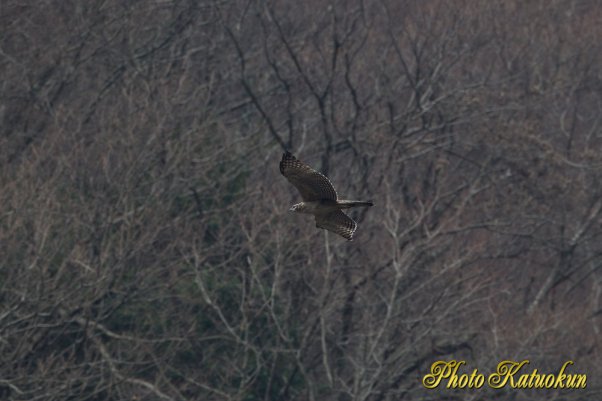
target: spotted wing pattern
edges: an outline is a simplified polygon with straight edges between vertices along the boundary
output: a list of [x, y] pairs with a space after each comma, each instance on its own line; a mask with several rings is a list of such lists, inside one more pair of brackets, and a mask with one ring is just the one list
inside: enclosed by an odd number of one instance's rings
[[288, 180], [292, 184], [296, 187], [304, 201], [313, 201], [322, 199], [337, 200], [337, 193], [333, 186], [327, 177], [295, 158], [289, 151], [283, 154], [280, 164], [280, 171]]
[[343, 212], [339, 210], [326, 214], [318, 214], [315, 216], [316, 222], [316, 227], [325, 229], [342, 236], [348, 240], [353, 240], [353, 235], [357, 227], [357, 223]]

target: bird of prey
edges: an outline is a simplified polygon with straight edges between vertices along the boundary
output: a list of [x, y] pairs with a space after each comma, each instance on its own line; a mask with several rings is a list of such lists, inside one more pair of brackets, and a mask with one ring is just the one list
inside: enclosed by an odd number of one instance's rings
[[283, 155], [279, 165], [281, 174], [292, 184], [296, 187], [304, 201], [292, 206], [290, 211], [315, 215], [316, 228], [326, 229], [339, 235], [351, 241], [358, 224], [340, 210], [344, 209], [362, 206], [373, 206], [372, 201], [355, 201], [338, 199], [337, 192], [327, 177], [295, 158], [288, 150]]

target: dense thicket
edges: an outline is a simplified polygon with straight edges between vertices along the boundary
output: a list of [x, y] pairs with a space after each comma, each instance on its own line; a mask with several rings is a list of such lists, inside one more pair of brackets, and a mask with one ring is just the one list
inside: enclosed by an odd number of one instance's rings
[[[116, 1], [4, 0], [0, 14], [0, 398], [14, 400], [400, 400], [530, 399], [591, 400], [601, 394], [602, 264], [602, 48], [602, 10], [595, 1], [286, 1]], [[286, 213], [299, 194], [279, 175], [278, 162], [284, 148], [328, 174], [342, 196], [375, 200], [376, 207], [351, 213], [360, 225], [353, 243], [316, 228], [310, 217]], [[421, 381], [434, 361], [466, 359], [469, 371], [491, 372], [502, 359], [531, 360], [531, 368], [554, 373], [568, 360], [576, 361], [570, 372], [588, 374], [586, 390], [425, 390]]]

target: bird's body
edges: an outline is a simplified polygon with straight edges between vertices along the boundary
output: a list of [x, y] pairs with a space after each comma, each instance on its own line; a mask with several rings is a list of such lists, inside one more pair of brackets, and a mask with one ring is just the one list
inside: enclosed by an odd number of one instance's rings
[[351, 241], [358, 224], [340, 210], [363, 206], [373, 206], [372, 202], [368, 201], [340, 200], [334, 188], [327, 177], [298, 160], [291, 153], [285, 152], [280, 163], [280, 171], [298, 190], [304, 201], [293, 205], [290, 210], [299, 213], [311, 214], [315, 216], [316, 226], [336, 233]]
[[339, 200], [335, 201], [327, 199], [322, 199], [322, 200], [303, 202], [298, 203], [292, 206], [290, 210], [295, 212], [309, 214], [325, 214], [339, 210], [344, 209], [361, 206], [373, 206], [373, 202], [368, 202], [345, 200]]

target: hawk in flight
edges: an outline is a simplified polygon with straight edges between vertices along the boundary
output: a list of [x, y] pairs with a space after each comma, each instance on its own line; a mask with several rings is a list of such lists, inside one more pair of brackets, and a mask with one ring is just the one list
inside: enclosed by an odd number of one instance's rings
[[345, 200], [338, 199], [337, 192], [327, 177], [295, 158], [288, 150], [282, 157], [279, 167], [282, 174], [288, 181], [296, 187], [304, 201], [292, 206], [290, 211], [315, 215], [316, 227], [328, 230], [340, 235], [349, 240], [353, 240], [353, 235], [357, 227], [357, 223], [340, 210], [360, 206], [373, 206], [372, 202]]

